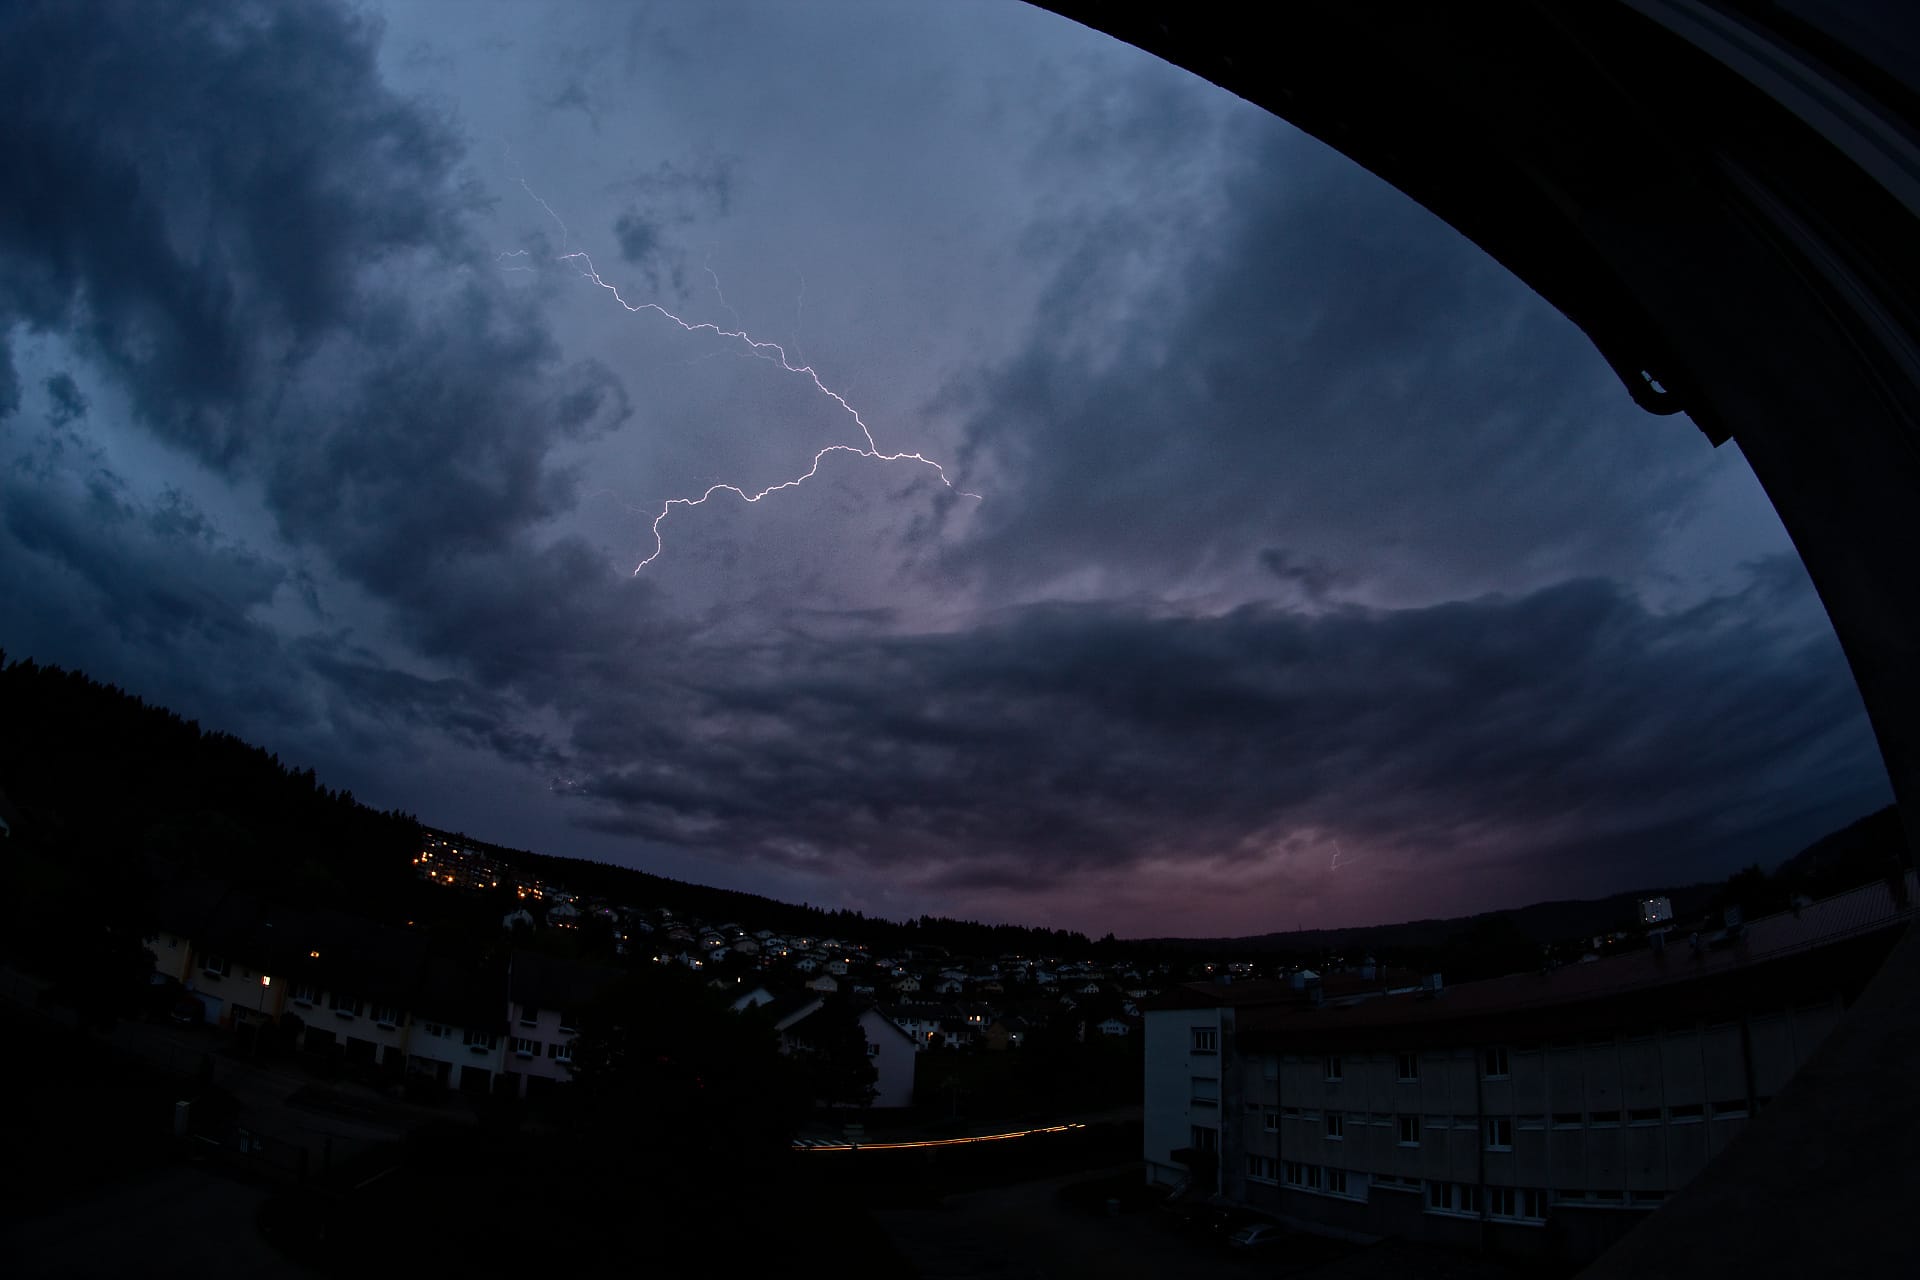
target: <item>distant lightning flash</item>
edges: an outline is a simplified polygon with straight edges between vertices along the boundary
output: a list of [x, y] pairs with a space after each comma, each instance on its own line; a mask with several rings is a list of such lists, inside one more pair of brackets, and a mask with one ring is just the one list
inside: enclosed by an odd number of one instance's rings
[[[754, 492], [724, 482], [711, 485], [697, 498], [668, 498], [649, 525], [656, 542], [653, 552], [640, 561], [633, 572], [636, 576], [664, 553], [661, 525], [676, 507], [698, 507], [719, 493], [729, 493], [752, 505], [775, 493], [798, 487], [815, 476], [827, 455], [841, 453], [882, 462], [913, 462], [931, 469], [945, 486], [961, 496], [980, 500], [981, 495], [956, 488], [941, 464], [916, 451], [884, 452], [857, 409], [836, 391], [826, 385], [811, 364], [793, 364], [781, 344], [752, 337], [743, 326], [730, 330], [709, 322], [691, 322], [652, 302], [629, 302], [615, 285], [602, 278], [587, 251], [577, 250], [562, 253], [557, 260], [573, 264], [588, 281], [609, 292], [627, 312], [653, 311], [689, 333], [706, 331], [721, 339], [745, 344], [746, 354], [776, 362], [786, 372], [806, 376], [819, 392], [837, 404], [857, 425], [866, 445], [836, 444], [818, 449], [804, 473]], [[564, 250], [568, 235], [565, 223], [547, 202], [527, 187], [527, 193], [560, 225]], [[719, 276], [707, 267], [722, 305], [732, 312], [720, 290]]]
[[771, 494], [800, 486], [818, 473], [823, 458], [838, 452], [883, 462], [912, 462], [931, 468], [948, 489], [979, 501], [981, 495], [956, 489], [942, 465], [917, 451], [882, 452], [870, 428], [858, 412], [843, 396], [826, 385], [811, 364], [793, 365], [781, 344], [751, 337], [744, 329], [728, 330], [710, 322], [690, 322], [652, 302], [632, 303], [600, 275], [585, 250], [562, 254], [559, 260], [574, 263], [583, 276], [610, 293], [627, 312], [653, 311], [689, 333], [704, 331], [744, 344], [752, 355], [777, 362], [784, 371], [806, 376], [820, 393], [832, 400], [854, 421], [865, 441], [865, 448], [844, 443], [826, 446], [815, 453], [808, 469], [802, 474], [751, 493], [738, 486], [721, 482], [707, 488], [698, 498], [668, 498], [650, 524], [656, 543], [654, 551], [639, 562], [634, 571], [636, 575], [661, 556], [665, 546], [659, 528], [675, 507], [698, 507], [720, 492], [731, 493], [747, 503], [757, 503]]

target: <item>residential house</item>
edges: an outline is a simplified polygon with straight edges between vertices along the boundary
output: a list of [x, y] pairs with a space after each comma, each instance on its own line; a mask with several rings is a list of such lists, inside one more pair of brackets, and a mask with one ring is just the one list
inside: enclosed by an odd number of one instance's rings
[[602, 966], [530, 952], [514, 952], [508, 961], [508, 1038], [502, 1064], [508, 1089], [523, 1098], [571, 1078], [572, 1046], [578, 1034], [579, 1013], [619, 980], [620, 972]]

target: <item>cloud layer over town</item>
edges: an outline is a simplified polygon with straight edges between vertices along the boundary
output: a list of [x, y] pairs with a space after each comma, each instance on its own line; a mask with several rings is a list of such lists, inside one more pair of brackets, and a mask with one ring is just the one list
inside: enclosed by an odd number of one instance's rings
[[[1716, 451], [1684, 420], [1641, 415], [1580, 332], [1443, 224], [1315, 142], [1203, 83], [1045, 13], [1010, 5], [695, 8], [126, 4], [13, 6], [0, 21], [0, 76], [16, 106], [0, 148], [0, 480], [0, 647], [91, 673], [304, 762], [367, 800], [486, 838], [892, 916], [925, 911], [1141, 934], [1244, 932], [1434, 915], [1709, 876], [1778, 856], [1889, 798], [1859, 695], [1789, 542], [1732, 445]], [[582, 251], [624, 297], [772, 342], [858, 409], [883, 452], [921, 452], [949, 470], [831, 454], [813, 481], [750, 506], [723, 495], [660, 522], [662, 557], [636, 575], [663, 503], [726, 482], [754, 491], [802, 473], [822, 446], [864, 443], [846, 410], [761, 350], [621, 304], [580, 274]]]

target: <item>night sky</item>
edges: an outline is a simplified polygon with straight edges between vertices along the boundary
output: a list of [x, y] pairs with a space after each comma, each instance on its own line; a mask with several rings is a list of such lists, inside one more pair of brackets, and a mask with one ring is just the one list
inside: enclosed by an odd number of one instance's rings
[[1141, 935], [1235, 933], [1386, 921], [1710, 877], [1776, 858], [1891, 798], [1857, 692], [1806, 575], [1735, 445], [1714, 450], [1686, 419], [1643, 415], [1579, 331], [1455, 232], [1337, 154], [1212, 86], [1066, 21], [1013, 3], [173, 5], [9, 3], [0, 14], [0, 647], [77, 668], [279, 752], [367, 801], [496, 841], [891, 917], [928, 912]]

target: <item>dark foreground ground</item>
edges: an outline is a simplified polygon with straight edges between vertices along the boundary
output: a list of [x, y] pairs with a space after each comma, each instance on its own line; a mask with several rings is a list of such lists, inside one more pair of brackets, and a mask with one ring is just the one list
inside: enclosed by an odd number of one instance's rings
[[1095, 1275], [1105, 1280], [1182, 1280], [1187, 1277], [1309, 1277], [1316, 1280], [1516, 1280], [1540, 1274], [1473, 1255], [1390, 1241], [1364, 1247], [1300, 1234], [1254, 1256], [1238, 1254], [1214, 1236], [1182, 1229], [1143, 1192], [1144, 1176], [1136, 1164], [1090, 1174], [1084, 1172], [954, 1194], [925, 1205], [875, 1210], [874, 1219], [919, 1276], [943, 1280], [1036, 1280]]

